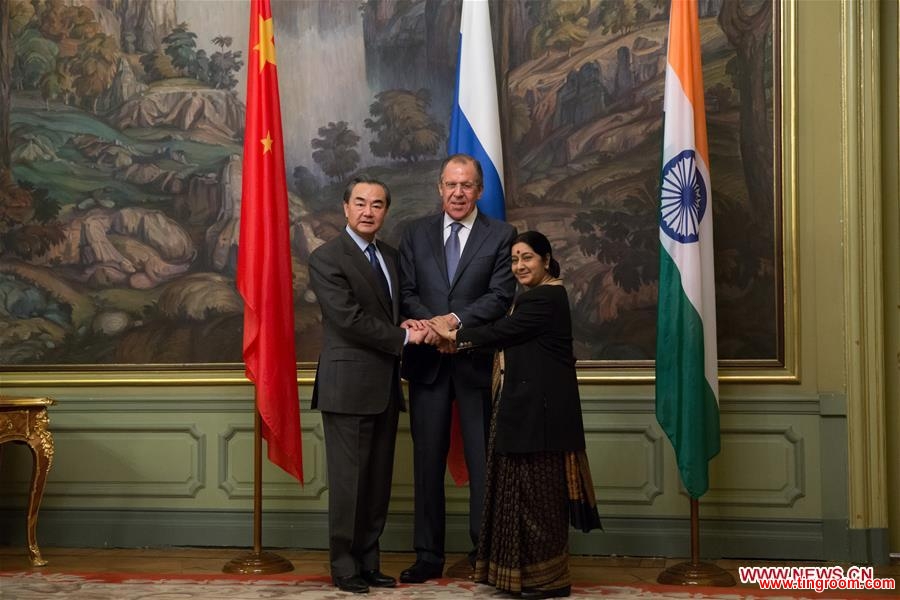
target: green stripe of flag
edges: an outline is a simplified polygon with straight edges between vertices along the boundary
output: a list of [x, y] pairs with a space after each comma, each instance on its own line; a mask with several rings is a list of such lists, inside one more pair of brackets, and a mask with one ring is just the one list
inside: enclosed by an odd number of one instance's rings
[[656, 417], [674, 447], [683, 484], [692, 498], [700, 498], [708, 489], [708, 461], [719, 453], [719, 415], [717, 401], [704, 373], [704, 344], [702, 319], [683, 291], [681, 276], [675, 263], [661, 244], [660, 253], [659, 300], [658, 305], [656, 371]]

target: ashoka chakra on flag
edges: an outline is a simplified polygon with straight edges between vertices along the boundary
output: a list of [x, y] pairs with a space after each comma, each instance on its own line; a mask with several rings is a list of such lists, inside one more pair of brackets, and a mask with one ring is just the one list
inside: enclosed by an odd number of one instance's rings
[[707, 186], [697, 165], [695, 151], [689, 149], [681, 152], [670, 160], [662, 169], [660, 194], [661, 202], [660, 225], [665, 234], [681, 243], [691, 243], [699, 241], [699, 227], [707, 208]]

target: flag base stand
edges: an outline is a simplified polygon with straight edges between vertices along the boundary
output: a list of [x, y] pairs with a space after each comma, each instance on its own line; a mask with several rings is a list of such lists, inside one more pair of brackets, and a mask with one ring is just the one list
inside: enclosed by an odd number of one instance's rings
[[227, 562], [223, 567], [223, 572], [238, 574], [274, 574], [288, 572], [294, 569], [293, 564], [288, 560], [274, 553], [262, 550], [261, 539], [262, 526], [261, 522], [262, 502], [262, 448], [261, 433], [262, 423], [259, 411], [254, 409], [254, 454], [253, 458], [254, 480], [253, 509], [253, 535], [254, 541], [253, 550], [244, 553]]
[[711, 563], [699, 562], [682, 562], [666, 569], [657, 578], [657, 583], [668, 585], [691, 585], [720, 587], [735, 586], [735, 581], [730, 573]]
[[223, 572], [228, 573], [261, 575], [259, 574], [274, 574], [292, 571], [294, 568], [293, 564], [288, 560], [275, 553], [265, 551], [261, 552], [252, 551], [235, 557], [223, 566]]
[[714, 564], [699, 561], [699, 500], [692, 497], [690, 501], [690, 532], [691, 560], [674, 565], [664, 570], [657, 578], [657, 583], [669, 585], [689, 585], [723, 587], [735, 586], [736, 583], [732, 575]]

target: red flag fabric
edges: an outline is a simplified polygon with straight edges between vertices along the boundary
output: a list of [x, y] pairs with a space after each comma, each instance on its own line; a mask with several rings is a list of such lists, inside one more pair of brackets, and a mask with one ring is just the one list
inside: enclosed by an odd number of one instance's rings
[[450, 439], [450, 444], [447, 464], [451, 476], [457, 486], [462, 486], [468, 483], [469, 479], [469, 475], [465, 458], [458, 402], [454, 400], [452, 406], [452, 411]]
[[256, 386], [256, 407], [261, 417], [263, 437], [267, 443], [269, 460], [303, 483], [301, 435], [294, 335], [294, 312], [288, 205], [274, 39], [274, 24], [269, 0], [251, 0], [247, 95], [242, 182], [242, 197], [237, 275], [237, 288], [244, 301], [243, 357], [246, 365], [246, 375]]

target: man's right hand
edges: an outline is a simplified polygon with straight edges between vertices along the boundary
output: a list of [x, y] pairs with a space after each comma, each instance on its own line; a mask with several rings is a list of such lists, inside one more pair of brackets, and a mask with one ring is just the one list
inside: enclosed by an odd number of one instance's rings
[[421, 320], [411, 319], [407, 319], [401, 323], [400, 326], [405, 329], [427, 330], [427, 321]]
[[426, 328], [422, 329], [411, 328], [407, 328], [408, 332], [408, 344], [420, 344], [426, 341], [427, 335], [434, 332]]

